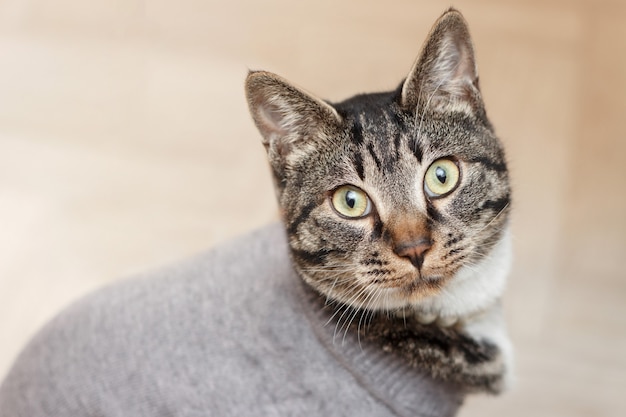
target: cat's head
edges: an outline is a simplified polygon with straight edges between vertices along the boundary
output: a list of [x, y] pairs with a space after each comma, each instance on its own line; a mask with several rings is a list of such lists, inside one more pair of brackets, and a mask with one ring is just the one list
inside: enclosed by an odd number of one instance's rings
[[[417, 305], [423, 300], [436, 298], [459, 284], [454, 281], [474, 279], [466, 272], [481, 268], [503, 237], [509, 210], [510, 190], [503, 150], [487, 118], [479, 89], [473, 49], [466, 23], [459, 12], [450, 9], [437, 21], [407, 78], [395, 92], [357, 95], [340, 103], [330, 104], [292, 85], [278, 76], [267, 72], [250, 72], [246, 82], [246, 92], [253, 118], [262, 135], [274, 176], [278, 197], [295, 267], [307, 282], [330, 298], [357, 307], [376, 309]], [[501, 291], [502, 284], [492, 283]]]

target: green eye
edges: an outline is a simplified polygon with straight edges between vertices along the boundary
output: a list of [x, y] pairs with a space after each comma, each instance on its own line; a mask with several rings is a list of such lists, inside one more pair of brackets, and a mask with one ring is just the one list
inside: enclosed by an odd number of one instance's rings
[[371, 204], [369, 198], [365, 192], [353, 186], [346, 185], [338, 188], [333, 193], [331, 201], [334, 208], [340, 215], [351, 218], [358, 218], [367, 215], [371, 210]]
[[453, 160], [447, 159], [439, 159], [432, 164], [427, 171], [424, 180], [424, 189], [428, 197], [435, 198], [441, 197], [451, 192], [455, 188], [459, 181], [460, 177], [460, 171], [458, 165]]

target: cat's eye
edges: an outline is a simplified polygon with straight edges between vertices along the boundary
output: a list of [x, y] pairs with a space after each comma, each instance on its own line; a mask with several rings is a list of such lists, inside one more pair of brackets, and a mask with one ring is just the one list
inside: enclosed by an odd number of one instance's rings
[[365, 192], [356, 187], [349, 185], [345, 185], [336, 189], [332, 194], [331, 201], [334, 208], [340, 215], [350, 218], [359, 218], [365, 216], [371, 212], [371, 203], [369, 198]]
[[429, 198], [437, 198], [442, 197], [454, 190], [458, 183], [460, 178], [460, 171], [458, 165], [454, 160], [444, 158], [438, 160], [431, 164], [426, 173], [424, 180], [424, 189]]

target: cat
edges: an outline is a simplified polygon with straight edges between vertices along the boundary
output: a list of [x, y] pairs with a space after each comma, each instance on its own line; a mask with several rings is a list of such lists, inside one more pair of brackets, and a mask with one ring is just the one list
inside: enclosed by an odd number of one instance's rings
[[[369, 315], [367, 332], [360, 323], [354, 331], [383, 340], [383, 344], [436, 375], [491, 392], [499, 392], [511, 382], [512, 350], [499, 305], [512, 259], [509, 226], [511, 190], [504, 150], [487, 117], [479, 86], [474, 50], [466, 21], [458, 10], [449, 9], [437, 20], [406, 79], [394, 91], [358, 95], [336, 104], [324, 101], [269, 72], [250, 71], [245, 88], [251, 114], [267, 151], [294, 267], [303, 280], [343, 312], [347, 332], [357, 312]], [[371, 320], [379, 316], [402, 317], [400, 328], [389, 337], [390, 322]]]

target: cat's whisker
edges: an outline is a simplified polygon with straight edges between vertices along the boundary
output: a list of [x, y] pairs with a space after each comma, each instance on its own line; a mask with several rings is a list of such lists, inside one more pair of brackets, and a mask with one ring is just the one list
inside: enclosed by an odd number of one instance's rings
[[479, 273], [480, 271], [480, 265], [472, 262], [467, 261], [469, 262], [460, 261], [458, 264], [459, 266], [459, 268], [465, 268], [470, 270], [473, 272]]
[[360, 312], [361, 316], [357, 328], [357, 338], [360, 346], [360, 332], [362, 320], [364, 315], [373, 310], [371, 307], [378, 296], [380, 289], [378, 287], [375, 291], [367, 293], [368, 294], [355, 311], [346, 327], [343, 338], [344, 342], [349, 328], [354, 320], [356, 314]]
[[488, 223], [475, 233], [477, 235], [481, 233], [483, 231], [491, 226], [507, 209], [510, 205], [510, 203], [508, 203], [500, 210], [499, 210], [497, 214]]
[[[345, 309], [350, 308], [350, 300], [345, 301], [333, 300], [333, 304], [334, 303], [338, 305], [338, 307], [325, 324], [325, 326], [332, 322], [335, 317]], [[336, 324], [338, 325], [340, 320], [338, 319]]]
[[[333, 342], [335, 339], [338, 327], [341, 324], [338, 331], [342, 331], [344, 327], [342, 321], [344, 317], [353, 307], [350, 307], [357, 305], [363, 294], [369, 290], [364, 286], [359, 289], [357, 288], [358, 291], [350, 297], [350, 299], [346, 302], [344, 311], [337, 320], [333, 337]], [[332, 315], [334, 316], [330, 318], [332, 319], [335, 315]], [[353, 288], [357, 286], [355, 285]]]
[[366, 308], [367, 312], [365, 316], [365, 317], [366, 322], [369, 315], [370, 319], [370, 323], [371, 321], [371, 317], [373, 317], [375, 310], [372, 306], [377, 305], [381, 296], [384, 291], [382, 288], [378, 287], [374, 292], [375, 296], [371, 299], [367, 307]]
[[341, 278], [343, 274], [338, 274], [336, 278], [334, 280], [332, 285], [327, 294], [326, 302], [328, 303], [329, 299], [332, 295], [336, 285], [338, 283], [342, 284], [346, 282], [352, 282], [353, 278], [353, 276], [346, 276], [342, 278], [344, 279], [339, 279]]
[[341, 272], [349, 272], [354, 270], [354, 266], [344, 266], [340, 267], [334, 266], [320, 266], [316, 267], [308, 267], [302, 268], [302, 271], [307, 272], [334, 272], [332, 271]]
[[325, 272], [323, 276], [316, 274], [315, 273], [315, 277], [320, 283], [327, 282], [342, 283], [348, 281], [352, 281], [354, 276], [354, 271], [352, 270], [350, 271], [340, 272], [332, 274], [326, 274]]
[[329, 320], [328, 323], [330, 323], [335, 316], [339, 313], [343, 311], [343, 312], [338, 318], [336, 321], [334, 330], [333, 335], [333, 344], [335, 341], [338, 329], [341, 331], [341, 327], [340, 329], [339, 327], [341, 323], [341, 320], [346, 313], [351, 309], [350, 305], [346, 304], [340, 304], [339, 307]]
[[372, 287], [368, 285], [364, 285], [362, 289], [357, 293], [353, 299], [352, 305], [354, 305], [356, 309], [361, 309], [365, 310], [370, 308], [371, 304], [370, 304], [379, 289], [374, 287], [374, 291], [372, 291]]
[[379, 287], [377, 288], [375, 297], [372, 301], [368, 307], [367, 312], [365, 316], [364, 324], [369, 328], [374, 317], [377, 313], [378, 308], [372, 308], [375, 304], [376, 306], [380, 305], [380, 301], [386, 292], [384, 289]]
[[[362, 309], [368, 297], [372, 295], [369, 293], [364, 301], [362, 301], [358, 307], [354, 308], [354, 310], [350, 317], [347, 319], [343, 334], [342, 342], [342, 346], [345, 342], [347, 335], [349, 329], [350, 329], [351, 325], [355, 318], [358, 313], [363, 311]], [[360, 337], [357, 331], [357, 337], [360, 343]]]

